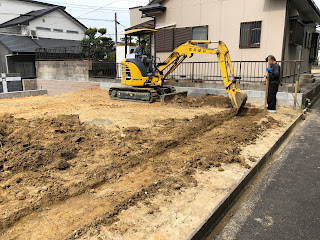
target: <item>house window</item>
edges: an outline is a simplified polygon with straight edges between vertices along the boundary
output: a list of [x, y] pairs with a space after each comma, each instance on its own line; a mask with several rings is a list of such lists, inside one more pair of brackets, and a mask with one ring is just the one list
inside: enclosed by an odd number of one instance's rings
[[305, 37], [304, 41], [305, 45], [304, 43], [305, 48], [309, 48], [309, 49], [311, 48], [312, 38], [312, 33], [309, 33], [307, 30], [305, 33]]
[[258, 48], [260, 47], [261, 33], [261, 27], [262, 23], [261, 21], [257, 21], [255, 22], [249, 22], [241, 23], [240, 34], [240, 42], [239, 47], [242, 48]]
[[318, 58], [319, 42], [319, 33], [312, 33], [310, 39], [311, 39], [310, 48], [310, 54], [309, 59], [312, 63], [312, 61], [316, 61]]
[[53, 29], [54, 32], [63, 32], [63, 30], [61, 29]]
[[[192, 30], [192, 40], [208, 40], [208, 26], [205, 26], [201, 27], [194, 27]], [[207, 44], [197, 44], [198, 46], [203, 47], [207, 47]]]
[[65, 32], [75, 34], [79, 34], [79, 32], [78, 31], [68, 30]]
[[51, 28], [40, 27], [36, 27], [37, 30], [42, 31], [51, 31]]
[[192, 32], [192, 39], [195, 40], [208, 40], [208, 26], [203, 26], [205, 27], [193, 27]]

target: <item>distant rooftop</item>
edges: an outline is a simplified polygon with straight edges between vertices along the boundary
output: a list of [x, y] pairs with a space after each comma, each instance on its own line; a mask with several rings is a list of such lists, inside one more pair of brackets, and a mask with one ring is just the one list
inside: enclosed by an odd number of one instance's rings
[[81, 42], [74, 40], [52, 39], [47, 38], [31, 39], [30, 37], [26, 36], [9, 35], [5, 34], [0, 34], [0, 44], [6, 48], [10, 53], [35, 53], [35, 50], [39, 48], [49, 48], [60, 47], [75, 46], [79, 46]]
[[8, 27], [25, 25], [29, 25], [30, 22], [38, 18], [57, 10], [61, 10], [61, 11], [72, 19], [84, 28], [87, 29], [87, 27], [78, 20], [65, 11], [65, 7], [63, 6], [55, 6], [44, 9], [35, 11], [33, 11], [29, 12], [25, 14], [22, 14], [18, 17], [10, 20], [0, 25], [0, 28], [4, 28]]

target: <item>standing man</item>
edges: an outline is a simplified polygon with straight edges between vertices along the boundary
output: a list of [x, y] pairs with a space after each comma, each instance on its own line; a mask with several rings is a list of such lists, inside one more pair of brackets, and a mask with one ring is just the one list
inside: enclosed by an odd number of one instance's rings
[[269, 113], [276, 113], [276, 97], [280, 83], [280, 67], [277, 62], [275, 57], [272, 55], [271, 55], [266, 58], [266, 62], [269, 62], [270, 64], [270, 68], [269, 66], [266, 70], [269, 74], [269, 80], [268, 97], [267, 101], [268, 105], [267, 110]]
[[137, 54], [136, 55], [136, 56], [140, 56], [144, 54], [145, 49], [146, 45], [147, 42], [144, 40], [143, 39], [140, 43], [140, 45], [139, 45], [134, 49], [133, 53]]

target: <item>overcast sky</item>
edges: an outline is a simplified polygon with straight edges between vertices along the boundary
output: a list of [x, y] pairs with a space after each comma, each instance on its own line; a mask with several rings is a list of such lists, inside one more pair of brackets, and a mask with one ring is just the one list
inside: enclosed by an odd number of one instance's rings
[[[114, 38], [115, 29], [114, 25], [114, 13], [117, 12], [119, 25], [118, 30], [119, 35], [119, 39], [123, 33], [125, 28], [130, 27], [130, 21], [129, 8], [137, 6], [143, 6], [147, 4], [150, 0], [81, 0], [83, 1], [75, 0], [41, 0], [44, 2], [52, 3], [54, 4], [66, 6], [66, 10], [73, 16], [77, 18], [88, 27], [107, 28], [108, 35]], [[320, 9], [320, 0], [314, 0], [314, 1]]]
[[76, 18], [89, 28], [92, 27], [103, 28], [107, 28], [107, 35], [114, 38], [115, 28], [114, 20], [115, 18], [115, 12], [117, 13], [118, 21], [121, 25], [118, 25], [119, 38], [123, 35], [124, 29], [130, 27], [130, 21], [129, 8], [137, 6], [143, 6], [148, 4], [149, 0], [81, 0], [83, 1], [75, 0], [41, 0], [39, 1], [65, 6], [67, 11]]

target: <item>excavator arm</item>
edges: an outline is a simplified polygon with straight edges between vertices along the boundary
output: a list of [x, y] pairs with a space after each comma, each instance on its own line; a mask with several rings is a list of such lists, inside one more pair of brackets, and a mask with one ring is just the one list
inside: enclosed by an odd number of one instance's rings
[[[185, 43], [177, 47], [164, 62], [158, 65], [158, 76], [163, 75], [162, 80], [166, 79], [185, 59], [193, 56], [193, 54], [212, 54], [217, 55], [218, 60], [225, 88], [228, 95], [231, 100], [233, 107], [239, 110], [245, 105], [247, 98], [247, 94], [236, 87], [236, 79], [234, 76], [234, 70], [231, 61], [228, 48], [222, 41], [216, 42], [197, 40], [193, 40]], [[218, 43], [218, 47], [216, 49], [212, 49], [195, 45], [196, 44], [209, 44], [211, 43]], [[228, 67], [233, 79], [230, 80], [228, 72]], [[163, 74], [164, 70], [168, 69], [169, 69], [164, 76]]]

